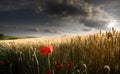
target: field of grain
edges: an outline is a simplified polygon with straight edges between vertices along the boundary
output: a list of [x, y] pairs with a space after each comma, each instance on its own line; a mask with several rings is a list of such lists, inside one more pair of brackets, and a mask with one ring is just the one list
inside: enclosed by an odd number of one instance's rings
[[[32, 38], [27, 39], [7, 40], [1, 40], [0, 43], [0, 74], [119, 74], [120, 70], [120, 32], [116, 31], [113, 29], [112, 31], [101, 33], [101, 32], [89, 35], [84, 35], [78, 36], [80, 35], [72, 36], [68, 36], [54, 37], [50, 37]], [[53, 46], [53, 50], [52, 54], [48, 55], [42, 55], [38, 50], [38, 49], [43, 47], [49, 45]], [[53, 62], [55, 62], [58, 61], [60, 65], [55, 66], [57, 65]], [[47, 66], [50, 65], [49, 67]], [[49, 60], [48, 58], [49, 56]]]

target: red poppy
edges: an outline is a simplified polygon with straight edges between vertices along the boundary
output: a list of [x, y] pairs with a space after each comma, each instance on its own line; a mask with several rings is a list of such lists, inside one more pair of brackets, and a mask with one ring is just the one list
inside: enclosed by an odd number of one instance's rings
[[61, 70], [62, 66], [62, 64], [61, 64], [57, 61], [55, 61], [55, 65], [57, 70]]
[[39, 51], [40, 51], [42, 55], [46, 55], [50, 53], [52, 53], [53, 49], [53, 47], [51, 46], [46, 46], [39, 49]]
[[67, 69], [70, 70], [71, 68], [71, 62], [68, 62], [67, 65]]
[[45, 73], [48, 74], [53, 74], [51, 70], [49, 70]]

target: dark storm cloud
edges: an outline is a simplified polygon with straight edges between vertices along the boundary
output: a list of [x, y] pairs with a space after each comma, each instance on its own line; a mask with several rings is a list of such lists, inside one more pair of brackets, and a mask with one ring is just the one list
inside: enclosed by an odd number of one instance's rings
[[93, 28], [91, 27], [93, 27], [97, 29], [106, 29], [106, 25], [108, 24], [108, 21], [97, 20], [87, 19], [83, 19], [79, 21], [85, 25], [85, 26]]
[[55, 29], [50, 28], [46, 28], [42, 27], [43, 28], [39, 27], [40, 28], [36, 27], [32, 27], [32, 28], [23, 29], [22, 27], [22, 29], [26, 31], [37, 32], [52, 33], [61, 33], [60, 29], [57, 29], [53, 28]]
[[110, 17], [107, 12], [103, 11], [105, 10], [103, 9], [99, 6], [95, 6], [83, 1], [84, 0], [43, 0], [45, 1], [41, 4], [42, 3], [38, 4], [37, 12], [42, 13], [44, 13], [48, 15], [48, 16], [60, 18], [67, 18], [68, 20], [73, 19], [77, 17], [79, 19], [80, 23], [86, 25], [84, 26], [90, 27], [102, 29], [105, 28], [109, 21], [105, 21], [102, 19], [109, 19]]
[[18, 9], [24, 8], [33, 7], [33, 4], [35, 4], [35, 1], [31, 0], [0, 0], [0, 11], [6, 11]]
[[119, 4], [120, 0], [84, 0], [84, 1], [89, 3], [92, 4], [96, 5], [101, 4], [106, 4], [112, 2], [118, 2]]
[[[80, 24], [78, 25], [83, 24], [87, 27], [98, 28], [103, 29], [103, 27], [107, 27], [106, 26], [109, 21], [108, 22], [103, 20], [104, 19], [109, 19], [110, 17], [101, 7], [92, 5], [93, 4], [88, 4], [90, 3], [89, 1], [91, 0], [16, 0], [18, 1], [14, 0], [1, 0], [0, 3], [0, 11], [5, 11], [18, 9], [23, 8], [30, 8], [36, 12], [37, 13], [44, 14], [52, 18], [52, 19], [56, 19], [56, 18], [60, 20], [65, 18], [65, 20], [68, 20], [76, 18], [79, 19]], [[102, 2], [103, 0], [102, 1], [98, 0], [93, 0], [93, 3], [99, 1], [97, 2]]]
[[45, 13], [49, 15], [56, 16], [58, 17], [59, 16], [63, 17], [77, 15], [83, 15], [83, 16], [88, 14], [86, 10], [85, 12], [83, 5], [81, 1], [78, 2], [80, 3], [76, 3], [76, 1], [74, 0], [44, 0], [44, 2], [39, 4], [38, 6], [38, 10], [36, 11], [40, 12]]

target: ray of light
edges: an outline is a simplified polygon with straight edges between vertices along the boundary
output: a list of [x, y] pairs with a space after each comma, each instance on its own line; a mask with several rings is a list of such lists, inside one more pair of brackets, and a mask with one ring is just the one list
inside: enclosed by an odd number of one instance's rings
[[107, 28], [111, 29], [112, 27], [115, 28], [117, 27], [118, 23], [116, 20], [112, 19], [111, 19], [107, 26]]

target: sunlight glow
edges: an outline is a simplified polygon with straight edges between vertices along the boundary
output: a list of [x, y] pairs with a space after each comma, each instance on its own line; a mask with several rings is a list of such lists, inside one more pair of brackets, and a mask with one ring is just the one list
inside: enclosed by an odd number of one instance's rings
[[117, 27], [117, 23], [118, 24], [116, 20], [111, 19], [107, 26], [107, 28], [110, 28], [115, 27], [113, 28]]

